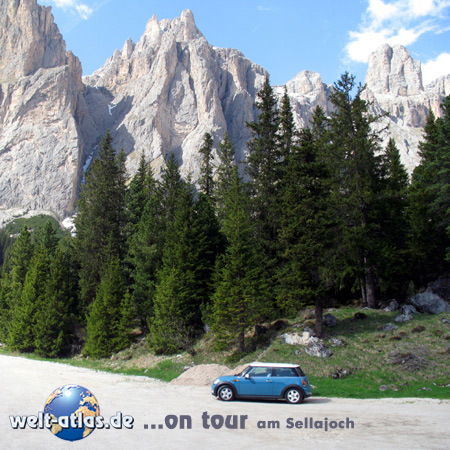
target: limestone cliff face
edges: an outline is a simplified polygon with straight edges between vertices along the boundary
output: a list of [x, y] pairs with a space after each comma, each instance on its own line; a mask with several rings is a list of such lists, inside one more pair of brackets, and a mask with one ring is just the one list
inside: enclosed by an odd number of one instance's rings
[[[246, 143], [250, 136], [245, 122], [255, 120], [257, 113], [254, 106], [257, 93], [263, 85], [267, 72], [235, 49], [221, 49], [211, 46], [197, 28], [192, 13], [187, 9], [176, 19], [159, 21], [153, 16], [139, 42], [126, 41], [122, 50], [117, 50], [96, 73], [82, 79], [80, 61], [68, 51], [48, 8], [37, 5], [36, 0], [3, 0], [0, 4], [0, 217], [15, 208], [52, 211], [61, 218], [72, 211], [84, 165], [107, 130], [111, 131], [116, 149], [123, 148], [128, 156], [127, 165], [130, 175], [136, 171], [140, 155], [143, 151], [158, 175], [165, 157], [174, 152], [181, 166], [181, 173], [195, 181], [199, 178], [200, 158], [198, 152], [205, 132], [211, 132], [217, 144], [228, 130], [237, 151], [236, 160], [245, 161]], [[450, 94], [450, 76], [440, 78], [428, 86], [423, 86], [420, 63], [413, 60], [406, 49], [400, 46], [384, 45], [371, 56], [366, 81], [365, 98], [371, 102], [373, 113], [387, 115], [383, 123], [390, 126], [383, 138], [394, 137], [401, 151], [403, 161], [410, 171], [418, 164], [418, 145], [430, 109], [440, 116], [439, 105], [443, 97]], [[328, 115], [332, 109], [327, 99], [331, 86], [325, 85], [317, 72], [303, 71], [286, 84], [298, 128], [308, 126], [315, 106], [320, 105]], [[274, 87], [275, 94], [281, 99], [285, 86]]]
[[327, 99], [330, 87], [323, 83], [321, 76], [317, 72], [309, 71], [303, 71], [298, 74], [284, 86], [275, 87], [274, 91], [280, 100], [284, 94], [285, 88], [290, 99], [296, 125], [298, 129], [304, 128], [309, 126], [311, 121], [314, 110], [317, 106], [321, 107], [327, 116], [331, 111], [333, 106]]
[[80, 156], [83, 146], [76, 119], [79, 95], [83, 92], [81, 64], [73, 54], [65, 51], [65, 44], [53, 20], [50, 9], [37, 5], [36, 0], [3, 0], [0, 6], [0, 210], [18, 207], [34, 210], [52, 211], [60, 215], [71, 211], [76, 194]]
[[388, 132], [383, 135], [385, 141], [390, 137], [394, 138], [400, 150], [403, 162], [410, 172], [419, 162], [418, 145], [423, 135], [423, 131], [430, 109], [434, 112], [437, 117], [441, 116], [440, 104], [444, 96], [448, 95], [450, 84], [448, 77], [437, 80], [430, 86], [423, 87], [421, 65], [420, 61], [413, 60], [408, 51], [405, 47], [398, 45], [391, 47], [386, 43], [370, 56], [368, 69], [365, 82], [367, 87], [364, 93], [365, 99], [371, 102], [372, 111], [376, 114], [388, 114], [380, 126], [388, 126]]
[[[210, 132], [218, 143], [223, 137], [225, 130], [229, 131], [237, 151], [237, 158], [243, 160], [246, 141], [250, 137], [244, 123], [255, 119], [254, 103], [256, 94], [261, 87], [267, 74], [265, 70], [244, 57], [240, 52], [230, 49], [220, 49], [212, 47], [197, 28], [192, 13], [186, 9], [178, 19], [158, 21], [155, 16], [150, 20], [140, 41], [136, 44], [128, 40], [121, 51], [117, 51], [102, 68], [84, 80], [88, 87], [87, 102], [92, 117], [101, 119], [95, 125], [100, 134], [104, 133], [106, 127], [110, 127], [116, 148], [123, 147], [128, 156], [128, 167], [131, 173], [136, 169], [140, 153], [144, 152], [157, 170], [169, 153], [174, 152], [181, 165], [181, 172], [184, 176], [191, 175], [193, 182], [199, 178], [199, 150], [205, 132]], [[91, 134], [86, 140], [91, 142]]]

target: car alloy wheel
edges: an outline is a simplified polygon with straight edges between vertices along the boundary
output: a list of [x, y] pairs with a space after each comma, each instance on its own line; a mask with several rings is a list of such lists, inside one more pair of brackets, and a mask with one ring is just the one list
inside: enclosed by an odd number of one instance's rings
[[299, 390], [295, 388], [294, 388], [287, 390], [285, 397], [288, 403], [295, 404], [301, 403], [303, 400], [303, 393]]
[[224, 386], [220, 388], [218, 394], [219, 398], [224, 401], [230, 401], [234, 399], [234, 393], [231, 387], [227, 386]]

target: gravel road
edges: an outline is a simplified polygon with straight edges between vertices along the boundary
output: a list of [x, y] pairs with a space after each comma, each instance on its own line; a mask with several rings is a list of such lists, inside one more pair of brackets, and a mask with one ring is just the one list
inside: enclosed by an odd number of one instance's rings
[[[0, 449], [121, 449], [244, 449], [355, 449], [450, 449], [450, 400], [410, 399], [361, 400], [328, 398], [310, 398], [300, 405], [291, 405], [280, 402], [238, 401], [230, 403], [220, 402], [211, 395], [209, 388], [172, 385], [145, 378], [111, 374], [53, 363], [0, 355]], [[48, 395], [56, 388], [68, 384], [79, 384], [91, 390], [99, 402], [102, 416], [108, 419], [118, 412], [134, 417], [133, 429], [99, 429], [83, 440], [70, 442], [59, 439], [46, 429], [12, 429], [9, 416], [22, 415], [37, 415], [43, 408]], [[170, 420], [182, 415], [191, 418], [191, 429], [169, 429]], [[311, 420], [319, 427], [322, 421], [322, 429], [305, 428], [305, 418], [309, 425]], [[239, 429], [228, 429], [225, 425], [227, 415], [232, 426], [235, 422]], [[338, 428], [325, 431], [325, 423]], [[295, 428], [295, 422], [302, 422], [302, 428]], [[347, 421], [350, 428], [339, 429], [339, 425], [346, 427]]]

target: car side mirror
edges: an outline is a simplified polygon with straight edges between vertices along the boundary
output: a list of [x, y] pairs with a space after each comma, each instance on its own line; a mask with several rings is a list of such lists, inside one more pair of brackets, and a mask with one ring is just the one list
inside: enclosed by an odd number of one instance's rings
[[249, 379], [250, 377], [249, 373], [248, 375], [247, 373], [245, 376], [246, 379]]

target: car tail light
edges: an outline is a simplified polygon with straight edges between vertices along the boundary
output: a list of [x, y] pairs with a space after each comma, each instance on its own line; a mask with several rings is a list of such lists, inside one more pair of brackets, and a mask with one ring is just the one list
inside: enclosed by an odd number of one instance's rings
[[302, 382], [303, 386], [306, 386], [306, 381], [303, 377]]

